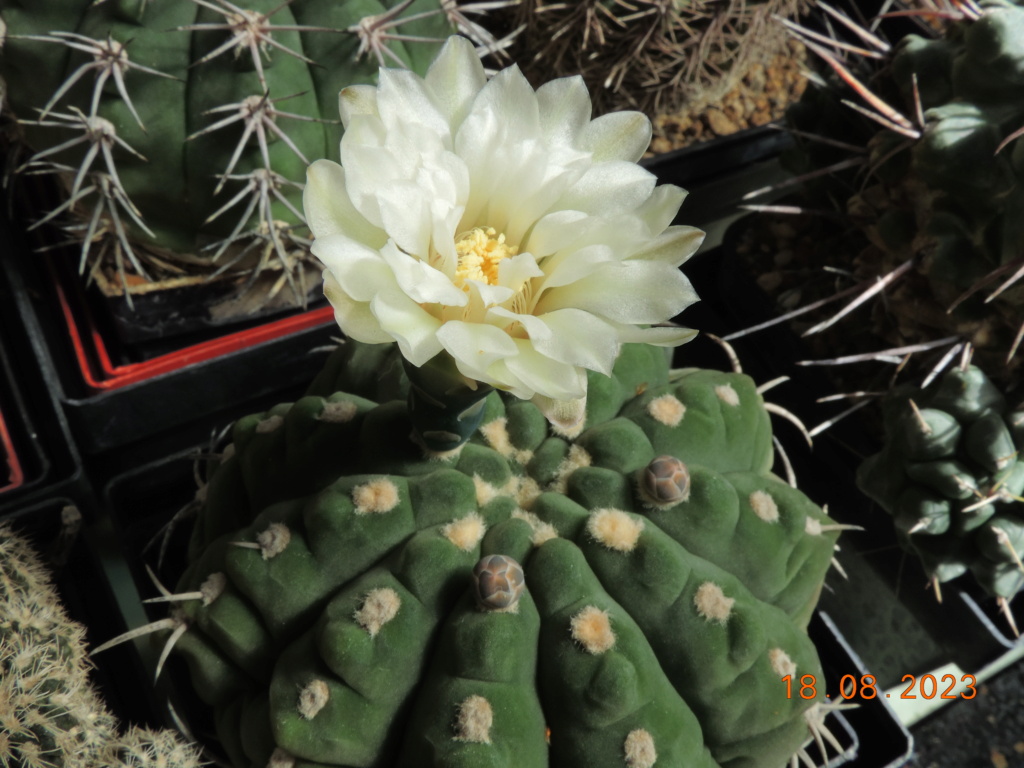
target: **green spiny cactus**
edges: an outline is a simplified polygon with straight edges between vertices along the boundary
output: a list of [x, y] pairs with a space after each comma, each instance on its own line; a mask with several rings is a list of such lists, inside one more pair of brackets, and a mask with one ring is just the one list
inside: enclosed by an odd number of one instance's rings
[[[1024, 201], [1024, 142], [1017, 140], [1024, 122], [1024, 5], [1008, 2], [945, 13], [921, 34], [909, 34], [892, 47], [874, 37], [864, 55], [815, 48], [832, 69], [826, 86], [808, 89], [804, 101], [790, 109], [789, 122], [798, 131], [799, 151], [789, 156], [793, 170], [805, 174], [835, 168], [836, 174], [811, 180], [810, 195], [817, 201], [830, 197], [838, 202], [849, 225], [866, 235], [859, 248], [846, 245], [822, 256], [822, 261], [861, 280], [864, 290], [885, 286], [884, 301], [870, 302], [873, 349], [843, 349], [881, 358], [883, 349], [895, 349], [891, 356], [918, 351], [904, 371], [922, 380], [936, 364], [950, 365], [957, 351], [969, 346], [975, 363], [1004, 390], [1019, 381], [1021, 331], [1024, 327], [1024, 294], [1019, 281], [1024, 271], [1024, 235], [1018, 214]], [[850, 317], [864, 319], [863, 309]]]
[[239, 420], [191, 510], [198, 512], [172, 617], [152, 624], [188, 662], [195, 690], [212, 707], [222, 748], [236, 766], [618, 766], [687, 765], [773, 768], [794, 759], [828, 708], [822, 687], [813, 701], [787, 696], [786, 675], [822, 675], [816, 652], [805, 632], [840, 529], [799, 491], [772, 475], [773, 447], [768, 412], [748, 376], [693, 369], [670, 372], [664, 348], [625, 344], [611, 376], [589, 374], [586, 422], [568, 433], [553, 430], [535, 404], [493, 391], [486, 397], [480, 426], [459, 450], [431, 454], [410, 440], [409, 384], [395, 346], [347, 342], [332, 355], [306, 397]]
[[894, 390], [885, 403], [887, 439], [881, 452], [868, 458], [858, 470], [858, 485], [892, 515], [902, 543], [918, 555], [936, 586], [970, 571], [985, 590], [995, 597], [1013, 626], [1007, 602], [1024, 587], [1024, 498], [1024, 464], [1017, 456], [1024, 442], [1024, 410], [1010, 410], [1003, 395], [979, 368], [953, 368], [925, 390], [907, 385]]
[[4, 112], [17, 118], [16, 133], [27, 150], [20, 155], [20, 172], [57, 176], [64, 192], [62, 202], [36, 222], [57, 220], [81, 247], [81, 270], [108, 281], [111, 290], [128, 292], [143, 280], [251, 273], [251, 281], [267, 266], [274, 267], [268, 295], [273, 296], [288, 281], [300, 303], [318, 283], [319, 269], [308, 254], [309, 236], [300, 210], [302, 181], [310, 158], [337, 157], [341, 128], [337, 120], [337, 94], [344, 85], [375, 80], [379, 64], [424, 70], [445, 37], [458, 26], [493, 50], [494, 40], [450, 0], [386, 1], [254, 0], [239, 6], [229, 0], [105, 0], [4, 0], [0, 5], [3, 39], [0, 74], [6, 86]]
[[67, 617], [41, 560], [26, 541], [6, 526], [0, 526], [0, 766], [7, 768], [144, 768], [162, 766], [197, 768], [200, 764], [197, 748], [185, 744], [171, 732], [135, 728], [120, 736], [116, 720], [107, 710], [89, 680], [89, 665], [84, 643], [84, 628]]
[[772, 16], [796, 17], [804, 7], [804, 0], [768, 0], [764, 2], [728, 2], [711, 11], [697, 4], [662, 0], [641, 0], [629, 4], [615, 0], [583, 0], [569, 4], [544, 0], [523, 0], [504, 13], [511, 27], [522, 30], [509, 49], [531, 80], [538, 84], [552, 77], [581, 74], [586, 81], [598, 113], [627, 108], [649, 112], [671, 112], [690, 102], [713, 103], [737, 84], [751, 68], [786, 50], [786, 34], [772, 23]]

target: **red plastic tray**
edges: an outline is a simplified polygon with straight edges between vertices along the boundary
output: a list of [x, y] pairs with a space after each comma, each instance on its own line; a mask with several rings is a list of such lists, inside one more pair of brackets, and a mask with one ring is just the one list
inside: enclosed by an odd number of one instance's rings
[[187, 366], [306, 329], [327, 324], [333, 321], [333, 309], [328, 307], [319, 308], [196, 344], [138, 363], [116, 364], [112, 361], [103, 337], [90, 312], [80, 285], [67, 289], [52, 261], [48, 259], [47, 264], [79, 368], [86, 386], [95, 391], [112, 390], [173, 371]]
[[0, 486], [0, 494], [13, 490], [23, 484], [25, 479], [24, 472], [15, 450], [12, 438], [4, 420], [2, 412], [0, 412], [0, 462], [7, 464], [8, 477], [5, 483]]

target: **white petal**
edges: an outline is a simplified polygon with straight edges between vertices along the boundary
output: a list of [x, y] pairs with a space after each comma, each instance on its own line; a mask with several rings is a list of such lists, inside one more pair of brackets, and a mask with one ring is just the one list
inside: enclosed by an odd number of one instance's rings
[[397, 341], [402, 355], [413, 365], [420, 366], [441, 351], [442, 347], [437, 337], [437, 332], [441, 325], [441, 321], [432, 316], [407, 296], [394, 292], [377, 294], [370, 303], [371, 310], [378, 320], [381, 328]]
[[516, 314], [501, 308], [495, 308], [489, 311], [489, 316], [520, 322], [529, 335], [533, 348], [544, 355], [555, 360], [610, 375], [619, 351], [619, 344], [615, 327], [587, 312], [572, 308], [563, 309], [537, 316]]
[[542, 277], [544, 273], [531, 253], [521, 253], [505, 259], [498, 264], [498, 284], [518, 292], [526, 281], [535, 277]]
[[420, 187], [412, 182], [394, 182], [379, 190], [377, 194], [383, 228], [397, 246], [407, 253], [415, 256], [426, 257], [429, 253], [429, 247], [432, 230], [432, 219], [428, 201], [424, 196]]
[[618, 329], [619, 340], [623, 343], [645, 343], [656, 346], [669, 347], [677, 346], [695, 338], [698, 332], [692, 329], [678, 326], [644, 328], [627, 324], [609, 323]]
[[569, 400], [555, 400], [538, 394], [533, 397], [531, 401], [555, 427], [557, 433], [565, 437], [574, 438], [582, 430], [586, 416], [586, 408], [587, 400], [586, 396]]
[[[510, 299], [514, 296], [515, 292], [512, 288], [500, 285], [492, 285], [476, 280], [467, 280], [466, 284], [479, 300], [479, 307], [484, 308], [500, 304]], [[474, 322], [482, 318], [473, 317]]]
[[370, 310], [369, 304], [355, 301], [343, 290], [330, 272], [325, 270], [324, 275], [324, 294], [335, 310], [335, 319], [343, 333], [354, 340], [369, 343], [383, 343], [392, 342], [393, 338], [381, 328], [379, 323]]
[[540, 110], [541, 130], [548, 142], [579, 147], [579, 137], [590, 121], [592, 110], [592, 105], [588, 90], [581, 76], [557, 78], [541, 85], [536, 92]]
[[372, 225], [355, 209], [348, 195], [345, 172], [341, 166], [329, 160], [320, 159], [314, 162], [307, 168], [307, 181], [303, 194], [304, 214], [314, 237], [319, 238], [338, 233], [342, 233], [355, 240], [361, 241], [372, 247], [381, 247], [388, 237], [381, 229]]
[[425, 128], [451, 147], [451, 132], [449, 122], [434, 103], [432, 96], [421, 78], [409, 70], [381, 68], [379, 78], [379, 86], [377, 92], [377, 106], [380, 117], [386, 128], [391, 131], [413, 125]]
[[534, 393], [543, 395], [555, 400], [572, 400], [586, 396], [586, 376], [584, 370], [568, 364], [552, 360], [534, 349], [529, 341], [515, 340], [520, 354], [504, 359], [491, 368], [496, 369], [503, 366]]
[[649, 199], [634, 212], [648, 225], [650, 235], [656, 235], [662, 232], [675, 220], [680, 208], [688, 194], [686, 190], [671, 184], [662, 184], [657, 186]]
[[411, 255], [401, 252], [391, 240], [380, 251], [381, 256], [391, 270], [400, 289], [416, 303], [438, 303], [453, 306], [465, 306], [468, 300], [465, 292], [455, 286], [449, 278], [437, 269]]
[[377, 108], [377, 88], [370, 85], [353, 85], [342, 89], [339, 94], [339, 111], [343, 126], [347, 130], [353, 117], [357, 115], [366, 115], [379, 116]]
[[486, 75], [482, 64], [473, 46], [467, 39], [457, 36], [450, 36], [426, 74], [425, 80], [441, 113], [446, 118], [453, 134], [465, 118], [477, 93], [482, 89], [486, 82]]
[[591, 312], [597, 316], [624, 323], [657, 323], [673, 317], [698, 299], [687, 278], [677, 269], [659, 262], [627, 261], [606, 265], [597, 272], [569, 285], [545, 292], [533, 311], [538, 315], [558, 309], [575, 307]]
[[656, 179], [654, 175], [634, 163], [617, 161], [598, 164], [591, 168], [559, 201], [559, 208], [583, 211], [595, 215], [603, 215], [621, 211], [633, 211], [648, 199], [654, 190]]
[[633, 163], [639, 160], [649, 146], [652, 134], [652, 127], [649, 118], [640, 112], [628, 111], [608, 113], [592, 121], [583, 131], [580, 137], [580, 147], [593, 153], [594, 162], [621, 160]]
[[550, 289], [570, 284], [582, 279], [598, 270], [602, 265], [616, 260], [615, 252], [608, 245], [600, 244], [595, 244], [576, 249], [565, 249], [546, 260], [543, 267], [546, 277], [541, 284], [541, 288]]
[[539, 259], [550, 255], [572, 244], [582, 236], [591, 217], [581, 211], [563, 210], [551, 213], [538, 220], [522, 245], [523, 249], [532, 253]]
[[678, 267], [692, 256], [699, 248], [705, 239], [706, 233], [696, 228], [687, 226], [673, 226], [652, 240], [642, 249], [631, 256], [632, 259], [658, 261], [668, 264], [674, 267]]
[[315, 240], [310, 248], [312, 252], [332, 274], [344, 291], [356, 301], [370, 301], [378, 292], [398, 289], [394, 274], [382, 258], [379, 252], [341, 234], [333, 234]]
[[487, 376], [486, 370], [497, 361], [519, 353], [514, 341], [501, 329], [486, 324], [449, 321], [441, 326], [437, 333], [437, 338], [455, 360], [460, 371], [463, 375], [476, 380], [485, 380]]

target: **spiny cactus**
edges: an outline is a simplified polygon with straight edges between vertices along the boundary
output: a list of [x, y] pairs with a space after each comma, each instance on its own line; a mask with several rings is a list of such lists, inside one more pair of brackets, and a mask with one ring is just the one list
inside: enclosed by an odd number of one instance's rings
[[754, 65], [767, 63], [773, 56], [788, 52], [786, 34], [772, 22], [773, 15], [796, 16], [804, 6], [803, 0], [768, 0], [764, 2], [729, 2], [711, 7], [695, 3], [661, 0], [583, 0], [571, 3], [523, 0], [503, 14], [520, 33], [509, 50], [531, 80], [538, 84], [554, 76], [583, 75], [599, 113], [628, 107], [651, 113], [671, 112], [690, 102], [713, 103], [736, 85]]
[[19, 172], [58, 177], [64, 199], [32, 225], [55, 220], [80, 247], [80, 270], [127, 294], [142, 281], [249, 274], [248, 286], [265, 268], [272, 277], [264, 287], [268, 300], [288, 284], [300, 303], [318, 282], [319, 269], [308, 255], [309, 235], [300, 211], [302, 180], [310, 158], [338, 155], [337, 95], [342, 86], [375, 80], [378, 65], [425, 68], [446, 36], [456, 27], [475, 37], [484, 51], [501, 45], [466, 14], [480, 10], [473, 4], [460, 8], [451, 0], [390, 0], [386, 2], [253, 0], [240, 7], [229, 0], [102, 0], [2, 0], [0, 18], [4, 30], [0, 75], [5, 83], [4, 113], [17, 119], [17, 135], [27, 149], [15, 163]]
[[936, 586], [970, 571], [987, 592], [995, 597], [1015, 632], [1016, 628], [1008, 601], [1024, 587], [1024, 497], [1024, 463], [1018, 459], [1024, 440], [1024, 410], [1010, 410], [1002, 394], [978, 367], [971, 366], [952, 368], [926, 390], [906, 385], [893, 391], [885, 403], [887, 438], [883, 450], [865, 461], [858, 471], [858, 485], [892, 515], [902, 543], [918, 555]]
[[107, 710], [89, 680], [83, 626], [69, 620], [52, 585], [46, 569], [26, 540], [0, 525], [0, 766], [7, 768], [144, 768], [160, 766], [199, 768], [198, 749], [187, 745], [171, 732], [135, 728], [120, 736], [117, 721]]
[[[1024, 142], [1019, 141], [1024, 118], [1024, 9], [1019, 2], [957, 5], [942, 11], [924, 9], [918, 13], [933, 23], [891, 45], [851, 23], [860, 39], [836, 49], [808, 40], [828, 66], [827, 85], [809, 89], [803, 101], [790, 109], [789, 119], [801, 146], [790, 158], [794, 171], [811, 174], [810, 193], [816, 201], [837, 200], [845, 227], [864, 233], [858, 248], [845, 232], [843, 245], [821, 250], [820, 260], [833, 269], [828, 281], [843, 273], [860, 281], [845, 309], [807, 332], [820, 331], [845, 314], [862, 326], [870, 305], [874, 347], [843, 350], [870, 359], [898, 362], [907, 353], [914, 357], [901, 368], [905, 377], [931, 380], [967, 348], [975, 361], [1001, 388], [1013, 387], [1019, 380], [1019, 347], [1024, 329], [1021, 285], [1024, 234], [1018, 213], [1024, 200]], [[822, 209], [821, 202], [808, 206], [813, 212]]]
[[159, 598], [175, 605], [170, 617], [130, 633], [157, 631], [188, 662], [195, 690], [213, 709], [221, 746], [236, 766], [632, 766], [674, 765], [771, 767], [794, 761], [811, 734], [827, 734], [823, 685], [813, 700], [786, 696], [786, 675], [823, 677], [815, 649], [805, 632], [841, 529], [799, 491], [769, 473], [774, 453], [768, 414], [753, 381], [741, 374], [692, 369], [670, 372], [664, 348], [625, 344], [611, 376], [590, 373], [585, 424], [554, 432], [536, 405], [493, 390], [486, 398], [480, 426], [459, 450], [432, 454], [410, 440], [409, 384], [395, 346], [347, 342], [335, 352], [305, 398], [238, 420], [189, 511], [197, 513], [185, 572], [175, 593]]

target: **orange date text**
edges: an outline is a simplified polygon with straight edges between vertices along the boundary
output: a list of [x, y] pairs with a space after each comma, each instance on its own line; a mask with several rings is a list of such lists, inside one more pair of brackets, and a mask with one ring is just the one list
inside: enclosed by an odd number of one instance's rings
[[[903, 676], [901, 682], [907, 685], [897, 697], [901, 699], [934, 699], [972, 699], [977, 695], [975, 675], [963, 674], [958, 680], [955, 675], [947, 674], [938, 679], [932, 674], [917, 676], [908, 674]], [[858, 677], [852, 674], [842, 675], [839, 683], [840, 697], [845, 700], [858, 698], [868, 700], [876, 698], [880, 695], [875, 676], [868, 674]], [[818, 698], [818, 681], [814, 675], [807, 674], [796, 679], [791, 674], [781, 678], [786, 687], [786, 698], [797, 697], [808, 700]], [[891, 698], [892, 694], [881, 692], [884, 697]]]

